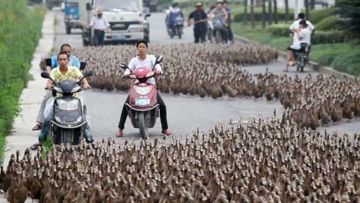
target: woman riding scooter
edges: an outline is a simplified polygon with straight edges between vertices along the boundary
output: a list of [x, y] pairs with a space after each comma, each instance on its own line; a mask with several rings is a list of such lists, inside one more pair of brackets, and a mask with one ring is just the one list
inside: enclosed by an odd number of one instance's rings
[[[136, 43], [136, 47], [138, 53], [136, 57], [132, 58], [128, 65], [129, 69], [125, 70], [124, 77], [129, 77], [131, 72], [129, 71], [131, 70], [133, 71], [138, 68], [142, 68], [146, 67], [151, 68], [154, 66], [156, 59], [157, 58], [153, 55], [149, 55], [147, 54], [148, 44], [146, 41], [141, 40]], [[160, 117], [162, 129], [162, 133], [166, 135], [170, 135], [171, 133], [168, 127], [166, 115], [166, 107], [164, 102], [158, 92], [157, 96], [157, 100], [159, 105], [160, 111]], [[116, 134], [116, 137], [121, 137], [125, 134], [123, 132], [126, 119], [128, 115], [128, 111], [125, 104], [129, 102], [129, 97], [128, 97], [123, 107], [118, 127], [119, 129]], [[158, 74], [162, 74], [162, 69], [160, 65], [161, 64], [156, 64], [154, 68], [154, 72], [158, 75]], [[150, 78], [149, 77], [148, 82], [149, 83], [155, 84], [155, 80], [154, 78]]]

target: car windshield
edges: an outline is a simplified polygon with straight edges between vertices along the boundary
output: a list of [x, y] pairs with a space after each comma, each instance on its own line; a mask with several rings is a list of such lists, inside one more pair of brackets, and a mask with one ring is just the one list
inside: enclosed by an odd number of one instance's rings
[[96, 2], [96, 7], [99, 8], [100, 8], [106, 11], [107, 10], [114, 11], [118, 10], [133, 11], [137, 11], [141, 10], [140, 8], [139, 1], [135, 0], [99, 0], [97, 1]]

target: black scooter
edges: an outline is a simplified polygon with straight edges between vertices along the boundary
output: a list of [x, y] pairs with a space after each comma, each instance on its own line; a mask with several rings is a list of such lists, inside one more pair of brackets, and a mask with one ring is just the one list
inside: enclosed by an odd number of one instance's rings
[[52, 91], [54, 97], [59, 94], [62, 95], [56, 97], [54, 101], [54, 106], [53, 110], [54, 116], [51, 122], [50, 129], [49, 131], [53, 139], [54, 144], [64, 144], [68, 143], [74, 145], [78, 145], [84, 137], [85, 124], [87, 124], [86, 117], [86, 111], [82, 104], [80, 99], [73, 95], [82, 91], [81, 80], [87, 77], [92, 76], [92, 72], [90, 71], [85, 73], [83, 77], [79, 81], [68, 80], [64, 80], [57, 83], [51, 78], [48, 72], [42, 72], [41, 75], [44, 78], [52, 80], [54, 84]]

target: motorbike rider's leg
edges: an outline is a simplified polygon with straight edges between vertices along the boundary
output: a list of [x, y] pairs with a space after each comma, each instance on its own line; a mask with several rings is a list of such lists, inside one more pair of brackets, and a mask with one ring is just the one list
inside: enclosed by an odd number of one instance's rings
[[39, 147], [37, 146], [42, 146], [42, 144], [46, 141], [48, 133], [49, 133], [50, 125], [51, 125], [51, 121], [53, 117], [53, 109], [50, 107], [48, 107], [52, 109], [47, 112], [49, 112], [45, 119], [39, 136], [38, 141], [38, 142], [34, 144], [30, 147], [33, 150], [35, 150]]
[[223, 28], [220, 33], [221, 33], [222, 42], [225, 44], [226, 44], [228, 39], [227, 32], [228, 31], [226, 26], [225, 28], [224, 26], [224, 30]]
[[32, 128], [33, 131], [40, 130], [45, 119], [44, 116], [44, 112], [46, 105], [47, 100], [52, 97], [52, 92], [50, 90], [46, 90], [46, 92], [44, 96], [39, 110], [38, 113], [36, 120], [37, 124]]
[[167, 115], [166, 106], [163, 100], [159, 94], [158, 92], [157, 97], [157, 99], [159, 104], [160, 112], [160, 117], [162, 129], [162, 133], [166, 135], [170, 135], [171, 133], [168, 127], [167, 119]]
[[129, 97], [128, 97], [124, 105], [123, 106], [122, 112], [120, 118], [119, 125], [118, 123], [118, 128], [119, 128], [116, 134], [116, 137], [122, 137], [123, 135], [123, 131], [127, 116], [128, 116], [128, 112], [125, 104], [129, 102]]
[[291, 67], [294, 63], [293, 60], [294, 56], [293, 55], [293, 51], [290, 49], [288, 49], [287, 60], [286, 66], [284, 71], [287, 72], [290, 65]]
[[228, 33], [228, 41], [231, 43], [233, 43], [233, 34], [230, 24], [228, 27], [228, 31], [227, 29]]
[[86, 142], [89, 143], [89, 144], [94, 142], [91, 129], [90, 128], [87, 122], [84, 127], [84, 134]]

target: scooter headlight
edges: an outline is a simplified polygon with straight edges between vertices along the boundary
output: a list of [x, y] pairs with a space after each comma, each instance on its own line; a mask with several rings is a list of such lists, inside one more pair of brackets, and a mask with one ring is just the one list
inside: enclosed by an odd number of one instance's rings
[[135, 90], [138, 94], [143, 95], [149, 94], [151, 90], [151, 87], [147, 86], [148, 87], [135, 87]]
[[58, 107], [62, 110], [70, 111], [75, 110], [77, 109], [79, 104], [78, 100], [72, 100], [68, 101], [60, 99], [58, 99], [57, 102]]

